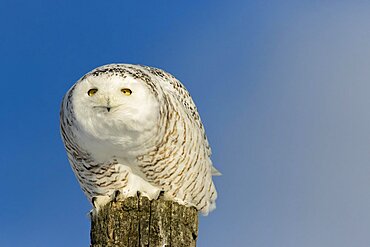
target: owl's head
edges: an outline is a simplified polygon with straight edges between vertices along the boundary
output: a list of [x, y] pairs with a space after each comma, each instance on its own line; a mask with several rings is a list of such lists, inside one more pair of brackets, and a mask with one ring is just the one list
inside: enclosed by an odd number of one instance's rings
[[89, 73], [78, 82], [73, 90], [72, 103], [76, 119], [83, 129], [96, 137], [103, 136], [107, 137], [112, 136], [120, 136], [124, 134], [136, 134], [153, 128], [158, 123], [159, 111], [159, 106], [158, 101], [146, 82], [139, 78], [135, 78], [132, 73], [127, 73], [128, 70], [111, 70], [101, 67], [100, 70], [96, 70]]

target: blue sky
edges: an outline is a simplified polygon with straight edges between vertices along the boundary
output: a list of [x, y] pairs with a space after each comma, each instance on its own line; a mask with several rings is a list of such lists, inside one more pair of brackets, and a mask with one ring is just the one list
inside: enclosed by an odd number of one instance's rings
[[0, 43], [1, 103], [0, 182], [0, 246], [89, 246], [89, 221], [86, 215], [90, 208], [69, 166], [59, 134], [59, 106], [64, 93], [83, 74], [100, 65], [115, 62], [144, 64], [165, 69], [181, 80], [187, 87], [198, 106], [213, 150], [213, 159], [216, 166], [224, 175], [214, 179], [219, 192], [218, 208], [207, 217], [201, 217], [198, 246], [307, 247], [366, 247], [370, 245], [370, 115], [369, 111], [370, 99], [370, 5], [364, 1], [208, 1], [108, 1], [8, 1], [0, 0]]

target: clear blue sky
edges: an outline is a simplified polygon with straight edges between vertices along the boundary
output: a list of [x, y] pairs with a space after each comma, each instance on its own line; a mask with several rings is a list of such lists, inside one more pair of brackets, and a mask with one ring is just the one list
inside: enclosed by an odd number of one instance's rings
[[370, 5], [363, 1], [241, 1], [92, 1], [34, 1], [0, 0], [0, 9], [1, 138], [0, 145], [0, 247], [22, 246], [39, 247], [89, 246], [89, 221], [86, 215], [91, 208], [80, 189], [69, 166], [59, 134], [59, 106], [64, 93], [82, 75], [97, 66], [113, 62], [138, 63], [163, 68], [178, 77], [188, 88], [198, 106], [212, 146], [214, 163], [224, 175], [215, 179], [219, 193], [218, 208], [207, 217], [201, 217], [199, 247], [243, 246], [258, 247], [370, 247]]

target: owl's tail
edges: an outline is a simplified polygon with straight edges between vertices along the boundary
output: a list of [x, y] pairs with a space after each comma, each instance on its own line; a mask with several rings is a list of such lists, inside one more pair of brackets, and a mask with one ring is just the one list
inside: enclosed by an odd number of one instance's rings
[[220, 176], [223, 174], [217, 170], [213, 165], [211, 168], [211, 172], [212, 176]]

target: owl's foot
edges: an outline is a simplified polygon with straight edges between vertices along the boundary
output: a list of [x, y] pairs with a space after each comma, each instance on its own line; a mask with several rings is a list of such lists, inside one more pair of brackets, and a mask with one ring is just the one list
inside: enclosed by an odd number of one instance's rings
[[96, 197], [92, 197], [92, 204], [94, 207], [94, 209], [92, 211], [93, 214], [98, 213], [102, 207], [103, 207], [111, 201], [112, 201], [112, 198], [109, 196], [94, 196]]
[[118, 190], [115, 191], [112, 197], [112, 201], [116, 201], [115, 202], [119, 201], [123, 201], [124, 199], [128, 197], [137, 196], [138, 198], [141, 196], [147, 197], [151, 200], [155, 200], [159, 198], [164, 195], [164, 191], [163, 190], [155, 189], [156, 190], [146, 191], [141, 191], [137, 190], [136, 192], [127, 190], [122, 191]]
[[145, 190], [139, 191], [137, 191], [137, 195], [140, 196], [148, 197], [150, 201], [151, 200], [156, 200], [160, 197], [162, 190], [158, 188], [154, 187], [149, 187], [151, 188], [145, 188]]
[[120, 192], [121, 192], [124, 198], [138, 196], [138, 191], [140, 194], [140, 196], [148, 197], [150, 200], [157, 199], [158, 199], [161, 189], [156, 186], [153, 185], [139, 176], [134, 174], [135, 173], [130, 173], [129, 175], [128, 182], [127, 186], [123, 188]]

